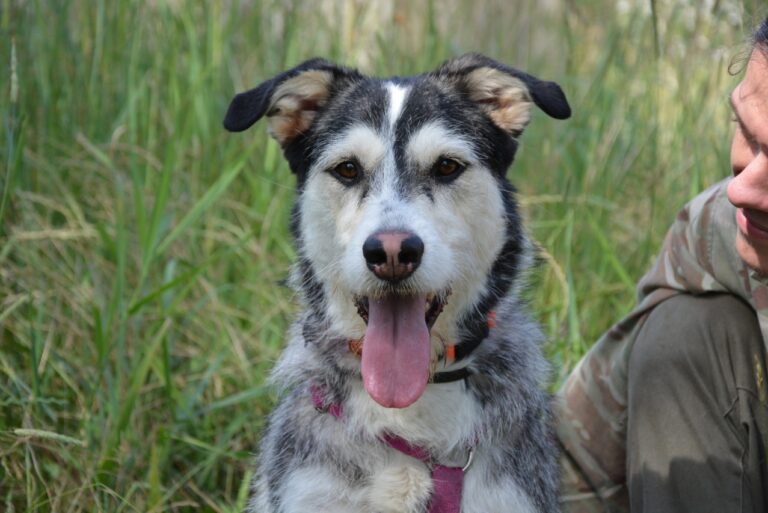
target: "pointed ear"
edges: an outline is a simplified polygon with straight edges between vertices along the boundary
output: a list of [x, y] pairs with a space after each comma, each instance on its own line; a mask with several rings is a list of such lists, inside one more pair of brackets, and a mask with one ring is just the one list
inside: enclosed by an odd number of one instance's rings
[[547, 114], [556, 119], [567, 119], [571, 114], [570, 107], [561, 88], [554, 82], [542, 81], [531, 75], [478, 54], [468, 54], [445, 62], [434, 74], [443, 77], [453, 77], [461, 82], [468, 91], [470, 99], [480, 105], [497, 126], [515, 136], [522, 132], [530, 120], [530, 110], [532, 105], [536, 105]]
[[223, 123], [227, 130], [237, 132], [245, 130], [265, 115], [269, 118], [269, 132], [284, 148], [297, 136], [307, 131], [313, 122], [318, 111], [326, 105], [334, 90], [337, 82], [344, 78], [361, 77], [356, 71], [338, 66], [322, 59], [312, 59], [292, 68], [248, 91], [236, 95], [230, 104]]

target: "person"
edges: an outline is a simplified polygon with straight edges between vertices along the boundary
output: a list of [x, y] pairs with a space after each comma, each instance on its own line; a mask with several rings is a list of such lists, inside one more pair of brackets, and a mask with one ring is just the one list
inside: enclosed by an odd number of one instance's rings
[[768, 17], [755, 31], [744, 77], [729, 97], [736, 126], [731, 149], [732, 176], [697, 196], [680, 213], [668, 233], [656, 263], [638, 284], [639, 302], [631, 314], [608, 331], [585, 356], [565, 382], [556, 399], [558, 437], [563, 447], [563, 509], [572, 513], [601, 511], [726, 513], [737, 512], [768, 512], [768, 475], [766, 457], [768, 438], [768, 388], [765, 362], [768, 337]]

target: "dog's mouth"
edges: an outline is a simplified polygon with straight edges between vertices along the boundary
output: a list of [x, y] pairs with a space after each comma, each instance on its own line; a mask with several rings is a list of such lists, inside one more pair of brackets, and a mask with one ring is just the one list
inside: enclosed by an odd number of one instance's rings
[[404, 408], [414, 403], [423, 393], [429, 379], [431, 360], [430, 330], [445, 306], [447, 293], [433, 294], [414, 294], [410, 295], [390, 294], [375, 298], [361, 297], [356, 300], [357, 311], [366, 323], [366, 332], [363, 340], [361, 369], [364, 386], [371, 397], [382, 406], [393, 408]]
[[[447, 298], [450, 294], [450, 290], [439, 293], [431, 293], [426, 295], [425, 306], [425, 322], [430, 330], [441, 313], [447, 302]], [[367, 296], [357, 296], [355, 300], [358, 315], [362, 318], [367, 326], [369, 319], [369, 300]]]

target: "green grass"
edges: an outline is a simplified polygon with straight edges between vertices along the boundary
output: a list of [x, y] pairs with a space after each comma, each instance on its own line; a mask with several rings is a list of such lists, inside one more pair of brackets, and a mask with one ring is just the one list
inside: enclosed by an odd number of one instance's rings
[[536, 113], [510, 177], [520, 190], [532, 232], [543, 247], [544, 263], [536, 270], [530, 292], [536, 312], [550, 338], [549, 352], [559, 381], [601, 332], [632, 307], [635, 281], [649, 265], [670, 220], [687, 198], [728, 174], [729, 116], [725, 98], [737, 80], [726, 72], [731, 58], [740, 52], [758, 2], [715, 2], [714, 12], [679, 1], [649, 2], [619, 13], [613, 0], [556, 3], [533, 0], [485, 2], [482, 9], [465, 0], [407, 6], [407, 2], [294, 2], [295, 8], [276, 0], [213, 2], [3, 0], [0, 4], [0, 157], [3, 163], [0, 202], [0, 511], [17, 512], [239, 511], [245, 502], [249, 461], [273, 398], [264, 378], [282, 346], [284, 330], [296, 307], [290, 292], [279, 285], [294, 255], [286, 232], [294, 180], [262, 124], [242, 135], [225, 134], [220, 123], [231, 96], [304, 59], [318, 54], [382, 75], [421, 72], [462, 51], [480, 51], [564, 85], [575, 114], [562, 123]]

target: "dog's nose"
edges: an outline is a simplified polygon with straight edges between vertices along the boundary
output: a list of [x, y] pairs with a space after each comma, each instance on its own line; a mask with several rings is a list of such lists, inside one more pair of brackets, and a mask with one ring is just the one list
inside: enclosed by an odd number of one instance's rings
[[378, 278], [391, 282], [400, 281], [412, 275], [419, 265], [424, 251], [424, 244], [421, 238], [412, 233], [396, 231], [383, 231], [370, 236], [366, 240], [363, 245], [363, 253], [368, 267]]

